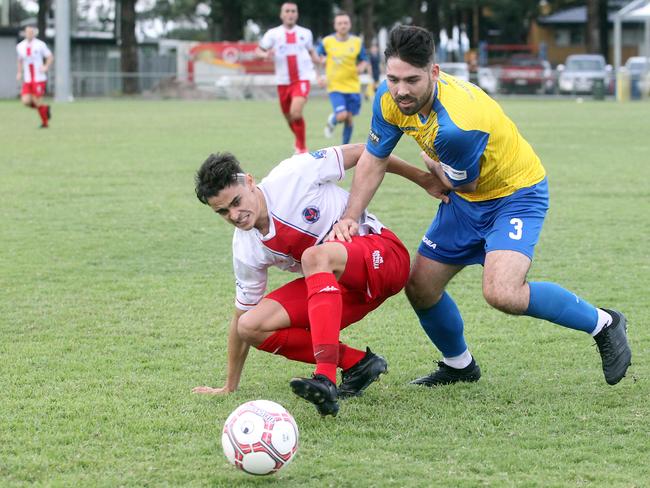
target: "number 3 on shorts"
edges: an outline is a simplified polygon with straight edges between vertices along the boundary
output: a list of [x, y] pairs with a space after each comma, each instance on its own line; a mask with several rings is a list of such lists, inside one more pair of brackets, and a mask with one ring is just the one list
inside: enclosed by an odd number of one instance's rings
[[520, 240], [522, 237], [523, 221], [519, 218], [511, 218], [510, 222], [514, 227], [514, 232], [509, 232], [508, 236], [512, 239], [515, 240]]

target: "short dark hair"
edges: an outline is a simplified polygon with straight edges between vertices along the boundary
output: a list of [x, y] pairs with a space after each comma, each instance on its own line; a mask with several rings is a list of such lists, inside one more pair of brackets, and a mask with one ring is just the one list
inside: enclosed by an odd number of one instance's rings
[[210, 154], [210, 155], [200, 167], [195, 176], [195, 189], [197, 198], [203, 203], [207, 205], [209, 198], [215, 196], [225, 188], [233, 185], [239, 183], [239, 178], [243, 173], [239, 162], [235, 156], [228, 152]]
[[387, 46], [384, 53], [387, 61], [391, 57], [396, 57], [412, 65], [423, 69], [435, 60], [435, 50], [432, 33], [422, 27], [406, 25], [398, 25], [390, 31]]

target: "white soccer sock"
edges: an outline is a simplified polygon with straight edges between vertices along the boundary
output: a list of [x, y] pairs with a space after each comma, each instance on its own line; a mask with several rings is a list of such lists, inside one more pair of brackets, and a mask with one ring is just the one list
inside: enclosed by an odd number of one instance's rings
[[458, 369], [462, 369], [468, 366], [472, 361], [472, 356], [467, 348], [461, 355], [449, 358], [445, 357], [443, 358], [443, 362], [447, 365], [453, 368]]
[[337, 124], [336, 115], [333, 113], [331, 113], [328, 117], [328, 124], [333, 127], [334, 126]]
[[598, 334], [603, 328], [608, 326], [612, 324], [613, 319], [611, 315], [603, 310], [597, 307], [598, 317], [598, 321], [596, 326], [593, 332], [591, 333], [592, 337]]

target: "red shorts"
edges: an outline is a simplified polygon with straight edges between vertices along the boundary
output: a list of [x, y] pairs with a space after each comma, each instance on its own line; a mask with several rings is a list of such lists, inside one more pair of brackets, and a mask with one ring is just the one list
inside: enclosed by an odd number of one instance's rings
[[284, 114], [289, 113], [292, 99], [296, 97], [300, 97], [307, 98], [310, 91], [310, 82], [306, 80], [300, 80], [287, 85], [278, 85], [277, 88], [281, 109]]
[[21, 95], [32, 95], [36, 97], [40, 97], [44, 96], [46, 89], [46, 82], [24, 82], [22, 86]]
[[[360, 320], [391, 296], [399, 292], [405, 285], [409, 275], [410, 261], [408, 251], [394, 233], [384, 227], [381, 234], [372, 234], [364, 236], [355, 236], [351, 243], [343, 242], [348, 252], [348, 258], [345, 270], [339, 280], [343, 300], [341, 329]], [[266, 297], [280, 303], [290, 317], [291, 327], [300, 328], [309, 328], [309, 322], [307, 306], [307, 289], [304, 278], [299, 278], [269, 293]]]

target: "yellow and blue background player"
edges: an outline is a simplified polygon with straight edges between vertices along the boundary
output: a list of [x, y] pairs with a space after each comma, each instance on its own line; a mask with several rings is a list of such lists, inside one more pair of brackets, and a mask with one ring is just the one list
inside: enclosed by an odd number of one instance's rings
[[383, 178], [388, 157], [404, 132], [414, 138], [422, 149], [422, 158], [440, 184], [436, 194], [443, 200], [433, 221], [422, 239], [406, 288], [408, 298], [424, 330], [443, 356], [437, 370], [411, 383], [428, 386], [477, 381], [482, 373], [465, 342], [463, 320], [456, 304], [444, 288], [465, 265], [483, 264], [483, 295], [489, 304], [506, 313], [540, 318], [568, 328], [585, 332], [593, 336], [600, 352], [604, 376], [608, 384], [616, 384], [624, 377], [631, 360], [625, 316], [618, 311], [598, 308], [557, 284], [549, 282], [529, 282], [526, 278], [548, 206], [548, 186], [543, 166], [532, 148], [498, 104], [477, 87], [441, 72], [435, 63], [432, 35], [424, 29], [413, 26], [399, 26], [391, 31], [386, 51], [386, 81], [379, 88], [374, 101], [372, 122], [366, 148], [356, 167], [347, 208], [331, 234], [337, 238], [347, 240], [357, 231], [356, 219], [367, 206]]
[[[361, 103], [361, 88], [359, 73], [365, 72], [367, 64], [367, 55], [361, 39], [357, 36], [350, 34], [351, 26], [350, 16], [344, 12], [340, 12], [335, 15], [334, 22], [334, 33], [325, 37], [316, 49], [325, 65], [325, 76], [328, 95], [333, 108], [333, 113], [329, 115], [324, 131], [326, 138], [332, 137], [334, 129], [337, 123], [344, 123], [342, 139], [343, 144], [349, 143], [353, 130], [353, 117], [359, 114]], [[324, 80], [320, 80], [323, 85]]]

